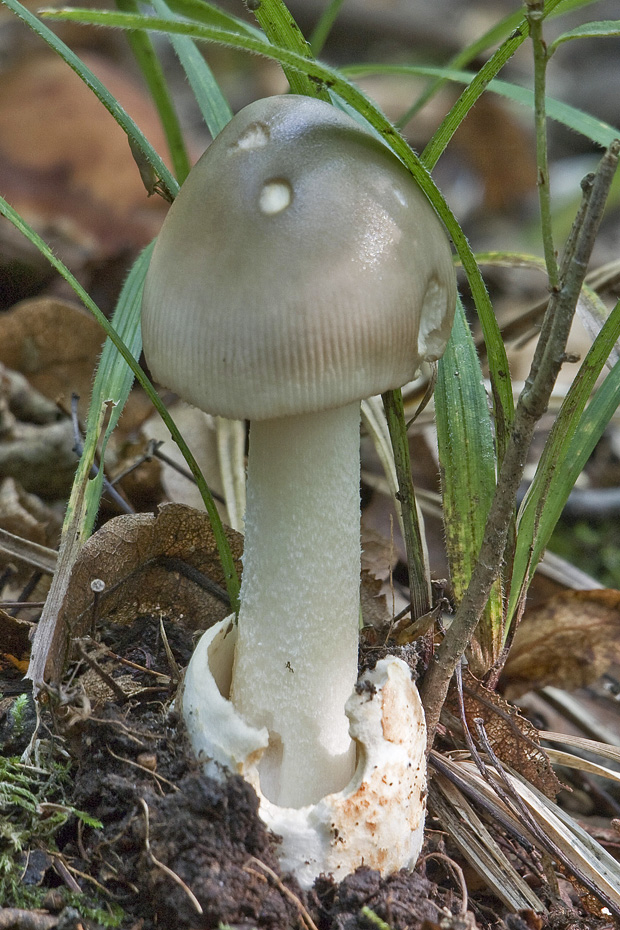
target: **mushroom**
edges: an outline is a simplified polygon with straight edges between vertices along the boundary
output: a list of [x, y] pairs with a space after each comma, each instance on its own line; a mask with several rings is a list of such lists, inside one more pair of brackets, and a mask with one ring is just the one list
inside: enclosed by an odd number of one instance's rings
[[[345, 706], [356, 686], [360, 594], [359, 420], [361, 399], [399, 387], [411, 380], [423, 361], [439, 358], [449, 337], [455, 304], [455, 277], [448, 241], [440, 221], [406, 169], [380, 140], [332, 105], [310, 98], [291, 95], [257, 100], [235, 116], [192, 169], [162, 226], [145, 281], [142, 320], [145, 357], [155, 378], [189, 402], [212, 414], [250, 420], [244, 555], [238, 624], [228, 622], [201, 642], [190, 663], [183, 693], [184, 714], [196, 751], [239, 771], [255, 764], [255, 783], [267, 809], [305, 811], [354, 783], [361, 756], [359, 738], [351, 738]], [[209, 691], [231, 705], [222, 717], [205, 709]], [[394, 675], [385, 669], [380, 687]], [[221, 668], [214, 656], [228, 654]]]

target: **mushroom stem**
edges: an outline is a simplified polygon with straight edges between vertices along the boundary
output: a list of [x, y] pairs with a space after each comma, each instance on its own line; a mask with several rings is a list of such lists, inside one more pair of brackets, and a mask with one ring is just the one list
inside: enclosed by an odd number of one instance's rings
[[270, 741], [259, 767], [262, 793], [270, 800], [283, 807], [303, 807], [343, 788], [352, 776], [356, 760], [344, 706], [356, 683], [360, 585], [359, 402], [332, 410], [251, 422], [241, 604], [230, 700], [252, 726], [268, 728]]

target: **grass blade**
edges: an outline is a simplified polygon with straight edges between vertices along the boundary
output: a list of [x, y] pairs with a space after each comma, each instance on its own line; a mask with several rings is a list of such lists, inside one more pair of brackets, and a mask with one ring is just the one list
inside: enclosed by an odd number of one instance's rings
[[310, 38], [310, 47], [312, 52], [315, 57], [320, 54], [331, 31], [343, 4], [344, 0], [329, 0], [327, 5], [315, 27]]
[[[293, 17], [282, 0], [261, 0], [252, 11], [268, 39], [275, 45], [294, 52], [304, 58], [312, 59], [312, 51]], [[283, 62], [283, 69], [289, 83], [291, 92], [314, 97], [328, 101], [329, 97], [326, 89], [320, 84], [313, 83], [306, 74], [294, 67], [289, 69]]]
[[[435, 404], [446, 543], [455, 602], [459, 603], [467, 588], [480, 548], [496, 482], [496, 462], [493, 431], [487, 395], [475, 346], [462, 306], [459, 301], [452, 334], [446, 350], [438, 365], [438, 375], [435, 390]], [[502, 641], [502, 602], [500, 586], [496, 584], [471, 646], [474, 674], [482, 674], [492, 666], [499, 653]]]
[[[603, 147], [608, 147], [614, 139], [618, 137], [620, 130], [613, 126], [559, 100], [546, 97], [547, 115], [552, 119]], [[454, 83], [467, 84], [468, 90], [476, 76], [473, 72], [431, 66], [403, 65], [363, 64], [342, 68], [344, 75], [356, 78], [369, 74], [399, 74], [403, 76], [437, 76]], [[534, 94], [530, 89], [499, 79], [492, 79], [482, 90], [489, 91], [533, 110], [534, 106]], [[445, 148], [452, 135], [442, 136], [441, 143], [430, 141], [421, 158], [429, 167], [433, 167]], [[461, 104], [462, 97], [456, 103], [466, 107], [466, 112], [461, 108], [461, 122], [479, 97], [480, 93], [469, 97]], [[441, 126], [433, 138], [438, 140]]]
[[172, 12], [179, 17], [208, 26], [214, 27], [231, 32], [263, 40], [265, 36], [261, 30], [245, 21], [229, 14], [205, 0], [168, 0], [167, 5]]
[[560, 45], [571, 40], [582, 39], [612, 37], [620, 35], [620, 20], [607, 20], [605, 21], [590, 22], [563, 33], [550, 44], [548, 50], [548, 56], [551, 57]]
[[542, 555], [574, 484], [620, 401], [620, 362], [616, 364], [585, 409], [595, 383], [620, 335], [620, 303], [618, 303], [606, 321], [583, 362], [568, 392], [548, 438], [533, 481], [521, 506], [517, 525], [518, 531], [508, 611], [509, 621], [513, 617], [522, 591], [527, 589], [535, 568]]
[[[214, 139], [232, 117], [232, 111], [217, 82], [209, 66], [191, 38], [186, 36], [172, 35], [170, 39], [176, 54], [184, 70], [205, 123]], [[164, 17], [173, 16], [165, 0], [151, 0], [157, 14]]]
[[[128, 41], [155, 104], [166, 138], [170, 155], [177, 180], [181, 184], [189, 172], [190, 164], [177, 115], [162, 68], [151, 40], [146, 32], [134, 31], [127, 34]], [[116, 0], [116, 6], [120, 11], [134, 13], [139, 11], [137, 0]]]

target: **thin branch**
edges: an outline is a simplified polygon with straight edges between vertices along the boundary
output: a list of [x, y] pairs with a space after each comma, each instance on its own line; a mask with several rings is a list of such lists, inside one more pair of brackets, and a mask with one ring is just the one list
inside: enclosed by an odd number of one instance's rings
[[301, 901], [295, 893], [285, 886], [277, 874], [266, 864], [254, 856], [250, 856], [250, 861], [264, 871], [271, 879], [277, 887], [279, 891], [293, 903], [299, 911], [301, 919], [307, 930], [319, 930]]
[[147, 803], [143, 798], [138, 798], [144, 812], [145, 822], [145, 849], [150, 862], [171, 878], [185, 893], [188, 897], [198, 915], [202, 915], [204, 912], [200, 903], [194, 894], [184, 881], [171, 869], [155, 857], [151, 850], [149, 834], [150, 830], [149, 819], [149, 809]]
[[547, 49], [543, 36], [544, 4], [543, 0], [526, 0], [526, 17], [532, 42], [534, 55], [534, 83], [536, 143], [538, 176], [537, 180], [539, 197], [543, 247], [550, 287], [553, 291], [557, 287], [559, 276], [552, 232], [550, 187], [547, 146], [546, 115], [546, 85]]

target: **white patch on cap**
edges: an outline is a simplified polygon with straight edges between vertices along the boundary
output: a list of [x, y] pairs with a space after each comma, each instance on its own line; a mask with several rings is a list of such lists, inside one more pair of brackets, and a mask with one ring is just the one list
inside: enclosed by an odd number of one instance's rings
[[267, 215], [273, 215], [282, 212], [291, 204], [293, 196], [291, 185], [285, 180], [280, 179], [266, 182], [261, 190], [259, 200], [260, 211]]
[[232, 149], [251, 150], [265, 147], [269, 141], [270, 135], [268, 126], [260, 122], [254, 122], [249, 125], [231, 146]]

